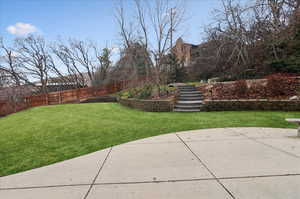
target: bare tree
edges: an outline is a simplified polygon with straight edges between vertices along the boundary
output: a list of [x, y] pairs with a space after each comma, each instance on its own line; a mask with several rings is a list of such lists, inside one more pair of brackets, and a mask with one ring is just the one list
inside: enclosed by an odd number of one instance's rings
[[119, 0], [117, 3], [115, 17], [119, 27], [119, 32], [120, 38], [122, 42], [123, 48], [129, 48], [131, 44], [136, 39], [134, 33], [134, 23], [131, 21], [126, 20], [127, 18], [125, 15], [125, 10], [123, 0]]
[[245, 3], [234, 0], [222, 0], [222, 8], [215, 11], [214, 22], [206, 31], [208, 36], [207, 41], [211, 46], [215, 46], [212, 51], [212, 55], [214, 55], [216, 59], [215, 63], [219, 71], [225, 74], [241, 74], [251, 70], [256, 71], [256, 74], [266, 71], [265, 64], [267, 60], [271, 58], [279, 61], [287, 53], [280, 46], [282, 42], [288, 40], [291, 36], [288, 30], [291, 23], [292, 17], [297, 6], [296, 0], [255, 0]]
[[61, 80], [62, 84], [67, 85], [73, 85], [77, 88], [85, 87], [87, 84], [86, 80], [85, 80], [83, 72], [80, 67], [80, 63], [79, 65], [73, 55], [70, 45], [66, 45], [62, 42], [61, 41], [57, 41], [56, 43], [51, 45], [50, 48], [52, 52], [56, 57], [59, 63], [51, 65], [54, 66], [51, 68], [53, 73]]
[[19, 59], [18, 54], [11, 47], [7, 47], [4, 43], [0, 37], [0, 50], [3, 54], [0, 57], [0, 94], [1, 98], [0, 100], [4, 100], [10, 107], [13, 112], [17, 112], [18, 105], [24, 106], [24, 97], [29, 95], [33, 92], [30, 86], [30, 83], [25, 75], [22, 70], [22, 64]]
[[34, 80], [37, 80], [41, 85], [41, 92], [43, 93], [47, 93], [47, 85], [49, 78], [49, 73], [50, 69], [52, 66], [53, 62], [51, 57], [48, 51], [46, 43], [44, 39], [40, 36], [35, 36], [31, 35], [31, 36], [24, 38], [17, 38], [15, 41], [17, 49], [18, 57], [19, 61], [22, 63], [22, 67], [25, 73], [29, 76]]
[[11, 48], [4, 45], [2, 38], [0, 38], [0, 49], [3, 53], [3, 54], [0, 58], [0, 68], [2, 79], [6, 79], [7, 85], [13, 85], [20, 86], [22, 82], [27, 81], [27, 79], [21, 69], [22, 63], [19, 61], [17, 53]]
[[94, 77], [94, 75], [96, 68], [96, 63], [95, 65], [96, 60], [95, 56], [92, 54], [95, 52], [94, 49], [95, 44], [94, 44], [91, 42], [87, 42], [78, 40], [70, 39], [69, 44], [70, 42], [70, 52], [73, 57], [78, 64], [80, 64], [83, 69], [87, 74], [90, 82], [92, 82]]
[[[60, 77], [65, 84], [76, 84], [76, 88], [85, 87], [95, 83], [96, 80], [99, 84], [100, 78], [102, 82], [107, 76], [110, 68], [112, 64], [110, 60], [111, 52], [110, 48], [105, 48], [101, 51], [97, 46], [95, 42], [89, 41], [85, 41], [70, 39], [66, 44], [59, 40], [52, 44], [50, 48], [52, 53], [55, 55], [59, 63], [54, 64], [52, 70], [57, 77]], [[101, 73], [101, 78], [99, 77], [99, 73]]]
[[[164, 0], [157, 0], [153, 1], [143, 0], [135, 0], [134, 2], [136, 10], [136, 21], [130, 22], [126, 20], [123, 7], [118, 9], [117, 21], [119, 22], [119, 28], [122, 36], [124, 47], [137, 42], [141, 45], [145, 47], [146, 53], [151, 61], [151, 68], [152, 76], [154, 76], [154, 82], [158, 88], [160, 84], [166, 83], [166, 74], [164, 74], [164, 70], [166, 55], [170, 52], [172, 45], [172, 40], [174, 35], [179, 31], [181, 26], [184, 19], [184, 6], [183, 1], [178, 1], [174, 3], [174, 1]], [[123, 24], [135, 24], [135, 32], [131, 29], [125, 29]], [[129, 40], [131, 37], [131, 41]]]

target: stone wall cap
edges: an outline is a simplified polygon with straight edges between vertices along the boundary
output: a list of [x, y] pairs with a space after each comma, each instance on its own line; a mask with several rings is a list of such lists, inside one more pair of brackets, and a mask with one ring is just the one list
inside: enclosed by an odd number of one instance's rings
[[148, 100], [142, 99], [132, 98], [122, 99], [121, 97], [121, 100], [129, 100], [133, 101], [134, 100], [139, 101], [154, 102], [169, 102], [174, 101], [172, 99], [168, 99], [156, 100], [152, 99], [154, 100]]
[[260, 99], [244, 99], [236, 100], [238, 99], [228, 100], [210, 100], [206, 99], [206, 100], [203, 101], [206, 102], [235, 102], [239, 101], [244, 102], [300, 102], [300, 100], [276, 100]]

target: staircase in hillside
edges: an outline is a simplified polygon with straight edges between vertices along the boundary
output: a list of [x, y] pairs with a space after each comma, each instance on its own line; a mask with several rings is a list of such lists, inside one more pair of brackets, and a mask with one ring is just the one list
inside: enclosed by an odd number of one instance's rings
[[180, 93], [177, 103], [176, 103], [173, 111], [176, 112], [200, 112], [201, 110], [203, 97], [201, 93], [201, 92], [196, 90], [195, 86], [189, 85], [180, 85], [182, 86], [178, 86]]

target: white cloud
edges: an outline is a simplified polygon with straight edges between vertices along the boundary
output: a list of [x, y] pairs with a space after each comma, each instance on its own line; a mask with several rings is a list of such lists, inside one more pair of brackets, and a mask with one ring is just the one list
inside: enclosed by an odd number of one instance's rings
[[120, 48], [116, 46], [113, 46], [111, 50], [113, 54], [116, 54], [120, 52]]
[[33, 25], [19, 22], [14, 25], [8, 26], [6, 29], [9, 33], [20, 36], [25, 35], [32, 33], [38, 32], [38, 29]]
[[12, 57], [18, 57], [19, 55], [19, 53], [15, 51], [12, 51], [12, 55], [11, 53]]

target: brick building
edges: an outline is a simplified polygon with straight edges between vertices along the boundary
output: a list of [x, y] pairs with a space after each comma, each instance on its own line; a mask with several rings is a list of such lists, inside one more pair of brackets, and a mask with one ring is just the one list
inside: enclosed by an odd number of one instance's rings
[[176, 55], [177, 59], [186, 67], [190, 66], [196, 59], [198, 56], [199, 58], [199, 46], [201, 45], [196, 45], [188, 43], [185, 43], [182, 38], [178, 38], [175, 45], [172, 49], [172, 52]]

